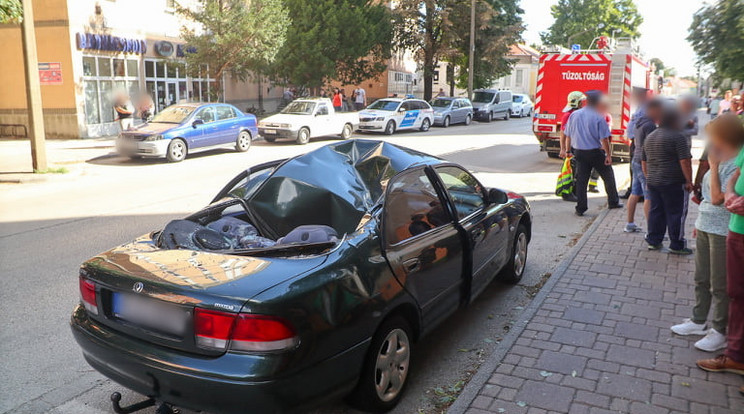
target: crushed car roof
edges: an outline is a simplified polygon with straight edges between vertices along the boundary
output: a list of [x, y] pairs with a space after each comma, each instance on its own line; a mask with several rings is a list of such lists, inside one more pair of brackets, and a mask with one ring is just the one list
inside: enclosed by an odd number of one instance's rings
[[260, 226], [278, 236], [284, 235], [299, 225], [318, 224], [331, 226], [341, 234], [353, 232], [358, 226], [363, 217], [381, 200], [388, 182], [397, 173], [417, 165], [443, 163], [441, 159], [406, 148], [375, 140], [348, 140], [325, 146], [287, 161], [278, 167], [256, 192], [247, 200], [256, 219], [261, 221]]

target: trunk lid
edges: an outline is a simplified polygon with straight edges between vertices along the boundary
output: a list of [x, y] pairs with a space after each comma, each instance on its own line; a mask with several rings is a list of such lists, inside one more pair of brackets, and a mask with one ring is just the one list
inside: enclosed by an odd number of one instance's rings
[[240, 256], [188, 250], [166, 250], [158, 248], [149, 236], [144, 236], [132, 242], [101, 254], [85, 262], [80, 274], [97, 285], [99, 314], [90, 317], [114, 329], [147, 341], [188, 352], [210, 355], [221, 355], [224, 351], [209, 351], [197, 347], [194, 340], [193, 313], [195, 307], [226, 312], [238, 313], [248, 299], [277, 284], [318, 267], [326, 260], [327, 256], [307, 256], [300, 258]]

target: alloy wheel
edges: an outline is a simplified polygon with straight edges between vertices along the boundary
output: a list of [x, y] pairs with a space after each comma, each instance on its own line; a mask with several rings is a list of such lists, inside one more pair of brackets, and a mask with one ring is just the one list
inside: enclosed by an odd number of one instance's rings
[[527, 237], [525, 233], [519, 233], [516, 244], [514, 254], [514, 273], [517, 275], [521, 275], [524, 270], [526, 264], [527, 252]]
[[410, 342], [407, 334], [403, 329], [397, 328], [391, 331], [382, 343], [377, 355], [375, 371], [375, 387], [378, 396], [381, 400], [386, 402], [395, 399], [402, 390], [406, 380], [410, 359]]
[[237, 150], [241, 152], [245, 152], [246, 151], [250, 148], [251, 142], [251, 138], [250, 134], [244, 131], [239, 134], [237, 141]]
[[428, 118], [425, 118], [422, 122], [421, 131], [428, 131], [430, 127], [430, 122]]
[[450, 126], [450, 117], [448, 116], [444, 118], [443, 125], [446, 128]]
[[166, 157], [168, 161], [173, 162], [179, 162], [183, 160], [186, 156], [187, 149], [185, 143], [180, 139], [173, 139], [169, 144], [167, 149], [167, 153]]

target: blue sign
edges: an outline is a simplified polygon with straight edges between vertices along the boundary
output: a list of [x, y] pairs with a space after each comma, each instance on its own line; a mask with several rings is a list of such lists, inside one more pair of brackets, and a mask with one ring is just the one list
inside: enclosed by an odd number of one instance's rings
[[578, 44], [573, 44], [571, 47], [572, 52], [579, 52], [581, 50], [581, 46]]
[[126, 38], [103, 34], [77, 33], [76, 36], [78, 49], [83, 50], [94, 50], [126, 53], [139, 54], [145, 54], [147, 50], [147, 43], [143, 40]]

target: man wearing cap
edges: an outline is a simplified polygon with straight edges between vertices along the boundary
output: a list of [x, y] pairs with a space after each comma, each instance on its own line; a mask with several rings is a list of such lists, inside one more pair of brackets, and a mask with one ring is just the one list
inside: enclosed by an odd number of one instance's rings
[[611, 133], [605, 117], [596, 108], [601, 101], [602, 92], [594, 90], [586, 93], [586, 106], [572, 113], [565, 132], [567, 143], [575, 156], [577, 168], [576, 175], [576, 195], [577, 199], [576, 214], [582, 217], [588, 208], [587, 201], [587, 188], [592, 168], [598, 171], [603, 180], [608, 199], [608, 207], [612, 209], [624, 207], [619, 201], [612, 164], [609, 141]]

